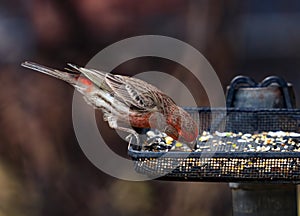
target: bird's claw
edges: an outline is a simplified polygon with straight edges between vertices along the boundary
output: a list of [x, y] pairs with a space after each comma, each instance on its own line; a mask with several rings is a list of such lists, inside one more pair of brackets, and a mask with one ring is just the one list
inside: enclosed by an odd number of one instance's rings
[[[134, 145], [139, 146], [140, 144], [140, 139], [137, 134], [130, 134], [126, 136], [125, 139], [126, 140], [129, 142], [129, 145]], [[135, 138], [136, 142], [133, 141]]]
[[133, 138], [137, 139], [136, 140], [137, 145], [139, 143], [139, 139], [138, 135], [132, 134], [130, 134], [126, 136], [125, 139], [131, 143], [132, 143]]

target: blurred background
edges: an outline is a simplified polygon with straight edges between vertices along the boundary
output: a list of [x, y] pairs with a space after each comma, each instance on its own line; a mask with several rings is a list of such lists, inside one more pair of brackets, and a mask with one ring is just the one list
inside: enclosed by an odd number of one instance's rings
[[[32, 60], [52, 67], [63, 68], [68, 61], [83, 66], [98, 52], [106, 46], [125, 38], [145, 34], [155, 34], [173, 37], [188, 43], [198, 49], [209, 61], [217, 73], [225, 89], [233, 77], [240, 74], [250, 76], [259, 81], [270, 75], [278, 75], [293, 83], [297, 98], [299, 101], [300, 35], [300, 1], [266, 0], [225, 1], [211, 0], [198, 1], [192, 0], [141, 1], [133, 0], [126, 1], [110, 0], [13, 0], [1, 0], [0, 9], [0, 157], [0, 215], [126, 215], [185, 215], [196, 216], [231, 215], [231, 192], [226, 183], [188, 183], [155, 181], [139, 182], [130, 182], [116, 179], [105, 174], [92, 165], [85, 156], [75, 138], [71, 119], [73, 89], [61, 81], [21, 68], [20, 63], [25, 60]], [[192, 78], [181, 75], [189, 72], [176, 63], [156, 58], [141, 58], [127, 62], [115, 69], [115, 72], [131, 75], [148, 70], [159, 70], [178, 76], [186, 85], [190, 86], [199, 106], [209, 106], [206, 95], [201, 86], [194, 87]], [[113, 150], [126, 158], [127, 146], [101, 121], [101, 113], [97, 113], [101, 129], [106, 130]]]

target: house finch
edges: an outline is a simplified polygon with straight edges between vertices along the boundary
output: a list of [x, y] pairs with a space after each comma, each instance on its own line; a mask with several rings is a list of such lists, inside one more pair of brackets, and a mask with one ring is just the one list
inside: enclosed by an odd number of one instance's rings
[[41, 72], [65, 81], [74, 86], [76, 90], [83, 94], [85, 101], [96, 109], [102, 110], [104, 114], [104, 120], [107, 121], [111, 128], [127, 132], [135, 137], [139, 145], [139, 137], [136, 131], [130, 127], [120, 127], [119, 122], [128, 123], [133, 127], [140, 128], [153, 128], [165, 133], [172, 138], [186, 143], [193, 149], [195, 141], [198, 134], [198, 128], [196, 123], [187, 112], [180, 107], [176, 105], [172, 99], [164, 93], [152, 85], [139, 79], [131, 77], [106, 73], [93, 69], [89, 69], [76, 66], [72, 64], [68, 64], [70, 68], [65, 71], [61, 71], [43, 66], [32, 62], [24, 62], [21, 66]]

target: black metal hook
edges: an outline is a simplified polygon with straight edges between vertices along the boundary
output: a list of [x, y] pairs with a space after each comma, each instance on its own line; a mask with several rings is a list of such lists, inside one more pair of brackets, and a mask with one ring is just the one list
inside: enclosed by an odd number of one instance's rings
[[237, 88], [237, 87], [242, 85], [248, 87], [256, 87], [258, 85], [252, 78], [245, 76], [236, 76], [231, 82], [228, 89], [227, 94], [226, 101], [226, 105], [227, 107], [231, 107], [233, 105], [233, 101], [235, 93], [235, 91]]
[[293, 108], [293, 105], [290, 94], [288, 87], [288, 83], [282, 78], [277, 76], [270, 76], [266, 78], [257, 86], [261, 87], [265, 87], [270, 86], [270, 85], [275, 83], [279, 85], [281, 87], [282, 91], [286, 106], [286, 108], [291, 109]]
[[277, 76], [270, 76], [266, 78], [260, 83], [255, 82], [253, 79], [246, 76], [237, 76], [232, 80], [230, 84], [227, 92], [226, 105], [228, 107], [232, 107], [235, 93], [235, 90], [239, 88], [240, 86], [249, 87], [267, 87], [271, 85], [272, 84], [278, 84], [282, 91], [286, 107], [286, 108], [291, 109], [293, 108], [293, 105], [291, 97], [289, 90], [289, 86], [287, 82], [282, 78]]

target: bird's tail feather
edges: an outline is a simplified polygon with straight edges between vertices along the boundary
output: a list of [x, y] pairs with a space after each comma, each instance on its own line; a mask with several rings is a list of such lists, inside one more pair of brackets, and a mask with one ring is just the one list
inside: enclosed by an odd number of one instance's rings
[[67, 72], [65, 72], [55, 69], [44, 66], [33, 62], [26, 61], [21, 64], [21, 65], [26, 68], [27, 68], [43, 73], [54, 77], [65, 81], [69, 83], [74, 85], [76, 83], [76, 79], [74, 76], [74, 74], [71, 74]]

